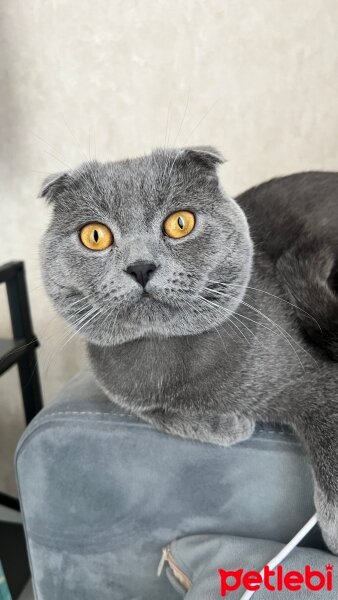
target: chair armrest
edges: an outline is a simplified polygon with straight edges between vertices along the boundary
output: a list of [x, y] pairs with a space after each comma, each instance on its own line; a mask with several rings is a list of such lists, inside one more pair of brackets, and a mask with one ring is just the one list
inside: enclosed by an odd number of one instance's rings
[[[314, 511], [311, 472], [298, 443], [288, 430], [258, 427], [252, 439], [229, 448], [194, 442], [159, 433], [149, 425], [128, 414], [108, 400], [95, 383], [89, 372], [80, 372], [64, 389], [56, 403], [42, 411], [27, 428], [18, 446], [16, 458], [17, 477], [36, 596], [37, 600], [91, 600], [97, 596], [102, 600], [159, 600], [171, 600], [177, 596], [165, 578], [156, 579], [156, 570], [162, 547], [177, 537], [194, 534], [219, 533], [287, 542]], [[321, 547], [319, 532], [312, 534], [310, 545]]]

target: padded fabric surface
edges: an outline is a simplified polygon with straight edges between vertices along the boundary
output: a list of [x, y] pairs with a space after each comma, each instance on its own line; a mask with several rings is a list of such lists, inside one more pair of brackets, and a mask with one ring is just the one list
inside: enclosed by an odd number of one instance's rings
[[[299, 445], [287, 430], [258, 429], [252, 439], [230, 448], [226, 448], [184, 440], [157, 432], [151, 426], [132, 417], [110, 402], [98, 388], [89, 373], [81, 372], [66, 386], [57, 402], [40, 413], [24, 433], [17, 451], [17, 475], [37, 600], [113, 600], [172, 600], [178, 596], [165, 577], [156, 578], [156, 570], [162, 547], [177, 537], [205, 533], [220, 533], [287, 542], [314, 512], [312, 497], [312, 476]], [[322, 542], [317, 530], [308, 541], [309, 545], [320, 546]]]
[[[277, 542], [224, 535], [195, 535], [176, 540], [171, 544], [170, 549], [176, 564], [185, 574], [193, 584], [187, 593], [173, 576], [172, 572], [168, 567], [167, 574], [175, 589], [179, 592], [178, 597], [185, 597], [185, 600], [221, 600], [221, 584], [218, 569], [239, 574], [225, 577], [226, 588], [223, 592], [228, 600], [240, 600], [247, 588], [240, 584], [243, 580], [244, 574], [250, 571], [260, 572], [263, 567], [275, 556], [279, 553], [284, 546]], [[338, 594], [338, 584], [335, 580], [334, 573], [338, 568], [338, 557], [322, 550], [301, 547], [296, 549], [282, 562], [283, 576], [290, 571], [298, 571], [304, 578], [304, 566], [309, 565], [311, 569], [310, 585], [306, 585], [307, 581], [300, 583], [298, 589], [289, 589], [282, 583], [282, 589], [271, 591], [271, 587], [277, 588], [277, 572], [269, 577], [268, 584], [269, 590], [263, 585], [254, 593], [253, 600], [265, 600], [275, 597], [279, 600], [291, 600], [296, 597], [300, 600], [311, 598], [322, 600], [326, 598], [336, 598]], [[331, 563], [334, 569], [331, 577], [332, 581], [331, 587], [326, 568], [327, 563]], [[310, 590], [311, 585], [320, 587], [315, 591]], [[243, 574], [238, 573], [239, 569], [243, 569]], [[314, 571], [319, 571], [321, 575], [316, 575]]]

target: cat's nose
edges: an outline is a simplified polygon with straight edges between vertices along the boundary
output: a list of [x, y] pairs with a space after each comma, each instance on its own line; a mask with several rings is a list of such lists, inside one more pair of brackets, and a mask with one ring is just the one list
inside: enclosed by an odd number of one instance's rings
[[132, 277], [144, 288], [145, 288], [148, 281], [156, 269], [157, 268], [155, 264], [141, 261], [136, 263], [132, 264], [127, 267], [126, 272]]

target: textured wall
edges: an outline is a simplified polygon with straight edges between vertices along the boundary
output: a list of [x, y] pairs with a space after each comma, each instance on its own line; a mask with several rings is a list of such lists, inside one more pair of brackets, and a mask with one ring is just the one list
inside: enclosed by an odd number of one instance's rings
[[[34, 0], [28, 1], [1, 2], [0, 29], [0, 262], [23, 258], [26, 263], [35, 330], [42, 343], [39, 355], [45, 402], [50, 402], [57, 391], [85, 360], [82, 343], [74, 337], [63, 350], [62, 345], [70, 332], [55, 314], [43, 290], [39, 276], [38, 244], [48, 221], [48, 208], [36, 196], [41, 180], [46, 174], [70, 167], [87, 158], [112, 159], [136, 155], [166, 142], [173, 145], [208, 143], [218, 146], [229, 160], [221, 172], [227, 189], [232, 195], [263, 179], [300, 170], [337, 168], [338, 82], [337, 0], [101, 0]], [[10, 465], [12, 452], [23, 425], [15, 371], [0, 379], [1, 410], [0, 415], [0, 488], [14, 489]], [[9, 332], [9, 322], [4, 309], [4, 294], [0, 291], [0, 336]]]

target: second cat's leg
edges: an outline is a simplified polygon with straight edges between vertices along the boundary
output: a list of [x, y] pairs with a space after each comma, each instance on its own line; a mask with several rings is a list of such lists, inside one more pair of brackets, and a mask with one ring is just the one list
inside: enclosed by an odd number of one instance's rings
[[141, 418], [154, 425], [158, 430], [185, 438], [198, 440], [202, 442], [208, 442], [224, 446], [228, 446], [249, 438], [252, 434], [254, 429], [255, 422], [243, 416], [239, 417], [235, 413], [231, 412], [219, 415], [210, 413], [186, 413], [179, 411], [157, 409], [150, 412], [140, 414]]
[[321, 529], [325, 541], [332, 552], [338, 555], [338, 413], [324, 414], [318, 410], [317, 412], [300, 420], [295, 426], [296, 431], [306, 446], [312, 465], [314, 477], [315, 493], [315, 503]]

